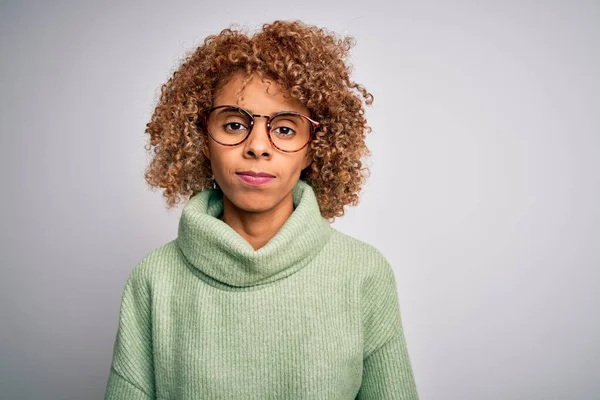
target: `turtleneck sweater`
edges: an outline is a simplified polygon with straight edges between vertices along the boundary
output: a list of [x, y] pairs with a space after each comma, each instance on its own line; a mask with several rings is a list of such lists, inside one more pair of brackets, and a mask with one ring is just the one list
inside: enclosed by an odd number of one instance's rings
[[223, 211], [223, 193], [218, 189], [207, 189], [193, 195], [183, 207], [176, 238], [146, 255], [130, 272], [122, 295], [112, 360], [104, 399], [320, 399], [419, 399], [402, 325], [395, 276], [389, 262], [375, 247], [336, 230], [321, 215], [314, 191], [307, 182], [300, 179], [292, 190], [294, 211], [273, 237], [257, 251], [239, 234], [219, 218]]

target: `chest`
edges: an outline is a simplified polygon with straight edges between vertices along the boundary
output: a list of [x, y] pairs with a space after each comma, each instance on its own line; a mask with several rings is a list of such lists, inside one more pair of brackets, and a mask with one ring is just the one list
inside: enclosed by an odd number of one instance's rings
[[162, 388], [157, 385], [157, 398], [248, 398], [289, 398], [353, 399], [360, 386], [363, 352], [361, 334], [360, 304], [351, 290], [330, 290], [317, 286], [291, 286], [244, 292], [197, 289], [197, 295], [182, 297], [175, 291], [163, 296], [163, 301], [157, 301], [153, 319], [154, 354], [156, 382], [169, 382]]

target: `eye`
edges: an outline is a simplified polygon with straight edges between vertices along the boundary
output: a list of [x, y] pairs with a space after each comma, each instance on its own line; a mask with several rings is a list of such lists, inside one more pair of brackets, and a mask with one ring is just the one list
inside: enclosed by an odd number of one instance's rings
[[272, 132], [275, 133], [280, 136], [294, 136], [296, 133], [297, 132], [293, 129], [289, 127], [285, 126], [281, 126], [273, 129]]
[[235, 133], [239, 133], [243, 132], [247, 129], [245, 125], [239, 122], [231, 122], [224, 124], [223, 127], [227, 132]]

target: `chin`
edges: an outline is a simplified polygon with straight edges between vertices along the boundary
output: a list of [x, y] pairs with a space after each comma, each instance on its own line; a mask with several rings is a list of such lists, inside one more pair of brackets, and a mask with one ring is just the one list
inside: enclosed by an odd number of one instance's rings
[[227, 196], [230, 201], [235, 207], [248, 212], [261, 212], [269, 210], [273, 207], [272, 194], [266, 192], [253, 190], [249, 191], [238, 189], [235, 194], [231, 196]]

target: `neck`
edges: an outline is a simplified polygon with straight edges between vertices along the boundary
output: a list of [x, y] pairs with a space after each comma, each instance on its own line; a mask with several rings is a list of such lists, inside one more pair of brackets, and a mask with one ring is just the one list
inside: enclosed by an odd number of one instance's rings
[[241, 236], [256, 250], [264, 246], [280, 229], [294, 211], [292, 192], [282, 200], [282, 201], [270, 210], [259, 212], [248, 211], [241, 209], [231, 202], [227, 197], [223, 195], [223, 213], [219, 218], [227, 224]]

